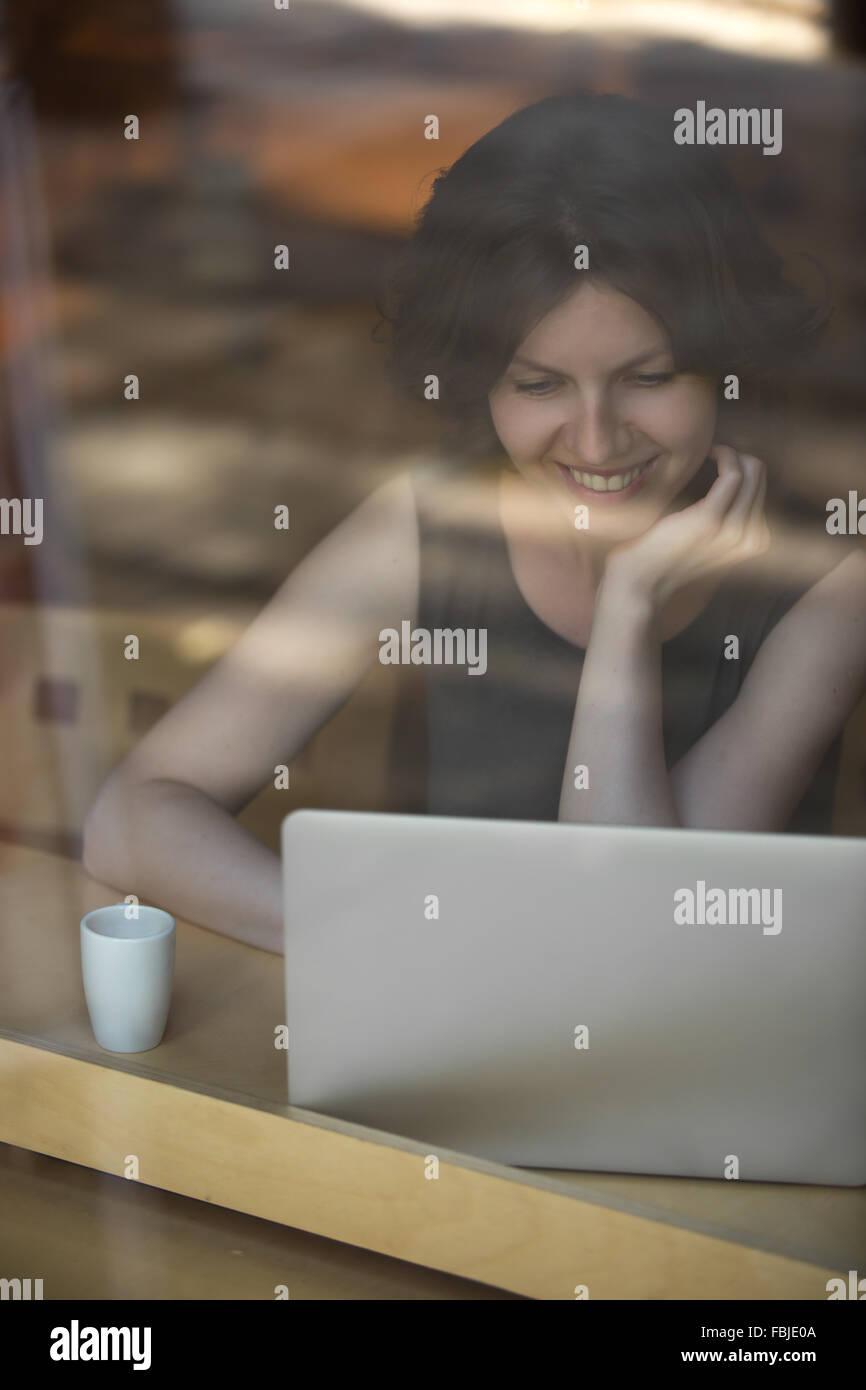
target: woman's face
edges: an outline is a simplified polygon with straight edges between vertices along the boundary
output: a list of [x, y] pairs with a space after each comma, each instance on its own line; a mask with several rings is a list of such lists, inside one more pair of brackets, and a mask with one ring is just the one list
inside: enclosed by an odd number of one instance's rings
[[637, 302], [600, 282], [587, 281], [543, 319], [525, 339], [489, 398], [492, 419], [502, 446], [526, 482], [546, 490], [556, 505], [574, 519], [574, 507], [583, 503], [589, 510], [587, 534], [592, 539], [612, 542], [638, 536], [665, 513], [702, 464], [713, 442], [718, 399], [711, 379], [676, 373], [666, 332]]

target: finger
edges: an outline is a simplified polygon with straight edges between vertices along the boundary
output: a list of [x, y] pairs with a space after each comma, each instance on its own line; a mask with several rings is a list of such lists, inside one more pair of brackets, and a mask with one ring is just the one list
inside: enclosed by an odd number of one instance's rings
[[705, 462], [716, 462], [717, 476], [707, 491], [679, 512], [684, 524], [690, 523], [696, 532], [717, 527], [737, 493], [742, 479], [742, 471], [735, 451], [725, 446], [717, 446], [706, 457]]
[[762, 552], [766, 550], [769, 544], [770, 536], [769, 528], [767, 524], [765, 508], [767, 488], [767, 472], [765, 466], [761, 471], [761, 476], [758, 490], [747, 525], [744, 539], [747, 545], [758, 552]]
[[[728, 467], [728, 476], [738, 473], [739, 486], [725, 513], [719, 520], [715, 534], [706, 545], [705, 560], [708, 566], [727, 565], [750, 554], [753, 548], [757, 550], [757, 539], [750, 543], [748, 537], [753, 510], [760, 493], [764, 464], [754, 455], [741, 454], [727, 446], [718, 446], [720, 473]], [[732, 467], [735, 459], [737, 468]]]
[[708, 456], [715, 461], [718, 469], [718, 477], [709, 490], [700, 505], [704, 513], [718, 523], [722, 521], [737, 496], [743, 480], [743, 472], [737, 453], [730, 446], [718, 445], [711, 449]]
[[755, 503], [759, 493], [764, 470], [763, 462], [754, 456], [740, 453], [739, 460], [742, 471], [742, 484], [726, 515], [722, 529], [725, 537], [728, 541], [736, 543], [744, 537], [750, 521]]
[[[668, 555], [683, 561], [691, 552], [700, 551], [708, 564], [713, 562], [725, 517], [742, 484], [743, 472], [736, 452], [727, 446], [717, 446], [706, 456], [717, 463], [718, 477], [704, 496], [686, 508], [663, 519], [655, 527], [658, 543]], [[729, 541], [721, 544], [720, 560], [729, 548]]]

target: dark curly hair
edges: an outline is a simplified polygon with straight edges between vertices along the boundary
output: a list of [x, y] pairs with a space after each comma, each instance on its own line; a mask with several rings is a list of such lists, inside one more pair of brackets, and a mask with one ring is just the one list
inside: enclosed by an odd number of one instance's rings
[[[809, 351], [830, 315], [826, 296], [817, 306], [788, 279], [715, 149], [673, 143], [673, 112], [613, 95], [565, 95], [544, 99], [517, 111], [477, 141], [447, 170], [439, 173], [409, 241], [387, 279], [377, 306], [391, 338], [388, 374], [393, 385], [413, 399], [422, 400], [426, 376], [438, 377], [443, 444], [468, 457], [500, 452], [486, 400], [522, 340], [549, 311], [578, 286], [578, 276], [596, 276], [641, 304], [667, 330], [677, 369], [717, 377], [736, 372], [753, 403]], [[574, 246], [589, 248], [589, 271], [574, 270]]]

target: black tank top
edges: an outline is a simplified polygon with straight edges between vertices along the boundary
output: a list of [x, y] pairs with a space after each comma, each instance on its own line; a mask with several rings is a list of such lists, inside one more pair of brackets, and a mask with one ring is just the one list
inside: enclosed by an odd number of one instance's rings
[[[461, 475], [437, 464], [423, 463], [411, 469], [420, 544], [420, 583], [416, 629], [487, 629], [486, 673], [470, 676], [467, 665], [431, 664], [407, 669], [392, 749], [392, 800], [400, 809], [431, 814], [526, 820], [556, 820], [574, 711], [585, 652], [548, 628], [528, 605], [516, 582], [498, 512], [496, 486], [486, 487], [478, 525], [456, 524], [436, 509]], [[746, 590], [732, 570], [696, 619], [662, 646], [663, 734], [667, 767], [672, 767], [732, 704], [764, 638], [810, 585]], [[842, 740], [838, 735], [785, 829], [802, 833], [830, 833], [834, 793]], [[724, 657], [726, 637], [739, 637], [739, 660]]]

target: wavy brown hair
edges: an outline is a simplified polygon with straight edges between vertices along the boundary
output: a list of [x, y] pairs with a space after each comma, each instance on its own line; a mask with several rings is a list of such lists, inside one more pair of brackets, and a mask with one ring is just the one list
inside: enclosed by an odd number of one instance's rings
[[[717, 377], [737, 373], [742, 394], [753, 405], [781, 391], [787, 371], [810, 352], [830, 314], [827, 300], [816, 304], [788, 278], [715, 148], [675, 145], [673, 111], [610, 95], [565, 95], [545, 99], [517, 111], [481, 138], [436, 179], [411, 238], [385, 284], [378, 307], [390, 337], [389, 378], [400, 392], [422, 401], [425, 377], [437, 375], [444, 446], [466, 457], [501, 453], [486, 400], [520, 343], [540, 320], [577, 287], [577, 276], [599, 277], [643, 306], [667, 331], [677, 369]], [[574, 246], [588, 246], [589, 271], [574, 270]]]

